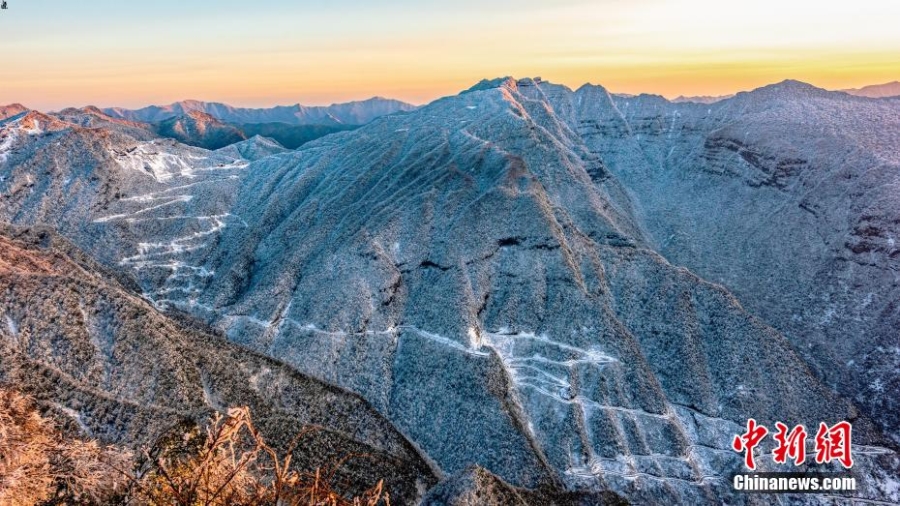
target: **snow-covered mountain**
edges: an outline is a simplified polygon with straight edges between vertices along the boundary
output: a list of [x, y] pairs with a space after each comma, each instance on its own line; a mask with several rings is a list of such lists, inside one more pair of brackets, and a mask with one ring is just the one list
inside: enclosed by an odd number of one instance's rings
[[285, 123], [295, 125], [359, 125], [367, 123], [378, 117], [394, 113], [414, 110], [416, 106], [392, 99], [376, 97], [370, 99], [326, 106], [305, 106], [298, 104], [290, 106], [280, 106], [269, 108], [239, 108], [220, 103], [188, 100], [164, 106], [151, 106], [135, 110], [120, 108], [108, 108], [103, 111], [114, 117], [152, 123], [166, 120], [193, 112], [202, 112], [227, 123]]
[[[499, 478], [515, 486], [593, 493], [610, 489], [637, 503], [752, 503], [752, 496], [733, 495], [728, 477], [742, 462], [729, 445], [748, 418], [808, 425], [852, 419], [861, 497], [882, 501], [900, 501], [884, 477], [895, 472], [900, 441], [897, 285], [900, 210], [892, 193], [900, 181], [900, 102], [859, 98], [790, 80], [710, 104], [674, 103], [654, 95], [614, 96], [598, 85], [572, 89], [539, 80], [490, 79], [406, 114], [388, 114], [354, 130], [329, 135], [288, 152], [258, 136], [215, 152], [151, 138], [118, 124], [87, 128], [75, 119], [28, 113], [0, 123], [0, 217], [13, 223], [54, 227], [110, 267], [130, 272], [157, 308], [180, 308], [222, 330], [232, 340], [362, 396], [419, 447], [451, 479], [435, 496]], [[814, 503], [823, 498], [804, 496], [796, 501]]]
[[628, 131], [629, 148], [609, 136], [597, 136], [592, 143], [596, 150], [608, 153], [604, 159], [612, 172], [628, 187], [657, 250], [666, 258], [732, 290], [746, 308], [784, 333], [826, 383], [852, 398], [878, 420], [895, 441], [900, 441], [900, 411], [895, 394], [900, 388], [900, 356], [896, 335], [900, 317], [893, 301], [900, 295], [893, 272], [900, 269], [894, 238], [899, 235], [900, 211], [891, 187], [900, 182], [900, 101], [872, 101], [787, 80], [713, 105], [672, 104], [648, 97], [613, 101], [615, 123]]

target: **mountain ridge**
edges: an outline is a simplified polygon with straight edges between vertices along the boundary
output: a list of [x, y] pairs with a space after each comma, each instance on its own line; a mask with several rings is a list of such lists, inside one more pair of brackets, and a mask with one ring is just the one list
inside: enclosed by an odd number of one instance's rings
[[893, 82], [875, 85], [870, 85], [859, 88], [840, 90], [849, 94], [871, 98], [884, 98], [900, 96], [900, 81], [891, 81]]
[[115, 107], [102, 109], [108, 114], [115, 117], [152, 123], [162, 121], [194, 111], [204, 112], [218, 119], [231, 123], [267, 123], [278, 122], [299, 125], [319, 124], [330, 125], [357, 125], [366, 123], [380, 115], [413, 110], [417, 107], [397, 100], [373, 97], [365, 100], [334, 104], [327, 106], [306, 106], [299, 104], [266, 108], [249, 108], [235, 107], [224, 103], [187, 100], [163, 106], [150, 106], [133, 110]]

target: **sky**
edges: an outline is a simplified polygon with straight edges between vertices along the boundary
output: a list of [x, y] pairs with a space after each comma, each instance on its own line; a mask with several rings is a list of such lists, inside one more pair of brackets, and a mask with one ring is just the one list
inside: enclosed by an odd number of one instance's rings
[[657, 93], [665, 96], [729, 94], [792, 78], [833, 90], [900, 80], [900, 0], [756, 0], [752, 3], [722, 0], [492, 0], [441, 2], [402, 0], [281, 1], [277, 0], [167, 0], [145, 1], [99, 0], [7, 0], [8, 10], [0, 10], [0, 104], [16, 102], [44, 110], [87, 105], [135, 107], [192, 98], [255, 107], [300, 103], [315, 106], [382, 95], [419, 104], [468, 88], [483, 78], [536, 76], [575, 88], [589, 81], [620, 93]]

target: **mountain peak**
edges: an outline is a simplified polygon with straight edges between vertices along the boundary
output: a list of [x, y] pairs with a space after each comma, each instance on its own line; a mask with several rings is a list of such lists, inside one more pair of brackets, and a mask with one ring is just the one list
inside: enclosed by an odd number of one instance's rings
[[19, 103], [14, 103], [8, 105], [0, 106], [0, 120], [4, 120], [23, 113], [29, 110], [28, 108], [23, 105]]
[[575, 93], [585, 93], [591, 91], [598, 92], [609, 93], [608, 89], [603, 86], [599, 84], [595, 84], [588, 82], [583, 84], [575, 90]]
[[832, 92], [801, 81], [791, 79], [787, 79], [778, 83], [772, 84], [758, 88], [748, 92], [740, 92], [736, 96], [757, 96], [767, 98], [787, 98], [804, 97], [804, 98], [829, 96]]
[[511, 89], [517, 89], [517, 80], [510, 76], [490, 79], [483, 79], [471, 87], [462, 92], [465, 93], [505, 87]]

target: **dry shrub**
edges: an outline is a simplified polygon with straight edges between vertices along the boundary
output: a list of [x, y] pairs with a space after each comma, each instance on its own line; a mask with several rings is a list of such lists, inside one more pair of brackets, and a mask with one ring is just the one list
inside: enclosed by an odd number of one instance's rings
[[115, 448], [101, 446], [96, 442], [64, 437], [53, 422], [41, 416], [32, 400], [26, 396], [6, 389], [0, 389], [0, 504], [11, 506], [30, 506], [54, 499], [70, 502], [105, 503], [125, 490], [128, 480], [121, 470], [131, 468], [132, 454]]
[[169, 442], [155, 452], [145, 452], [146, 469], [136, 483], [138, 502], [184, 506], [266, 505], [291, 506], [390, 506], [390, 500], [381, 482], [360, 496], [349, 498], [335, 490], [331, 485], [335, 469], [330, 472], [301, 473], [291, 468], [291, 451], [305, 433], [299, 434], [283, 458], [267, 443], [252, 423], [249, 408], [231, 408], [226, 416], [216, 414], [204, 435], [199, 431], [189, 431], [179, 440]]
[[104, 447], [95, 442], [65, 437], [53, 422], [41, 416], [32, 399], [18, 393], [0, 388], [0, 506], [31, 506], [39, 504], [115, 504], [174, 506], [390, 506], [390, 499], [381, 482], [360, 496], [348, 497], [333, 489], [334, 474], [343, 462], [324, 472], [304, 473], [291, 468], [291, 452], [306, 433], [297, 436], [283, 458], [268, 445], [253, 424], [248, 407], [229, 409], [227, 416], [216, 414], [205, 432], [195, 427], [165, 441], [152, 450], [145, 450], [136, 463], [130, 452], [112, 447]]

